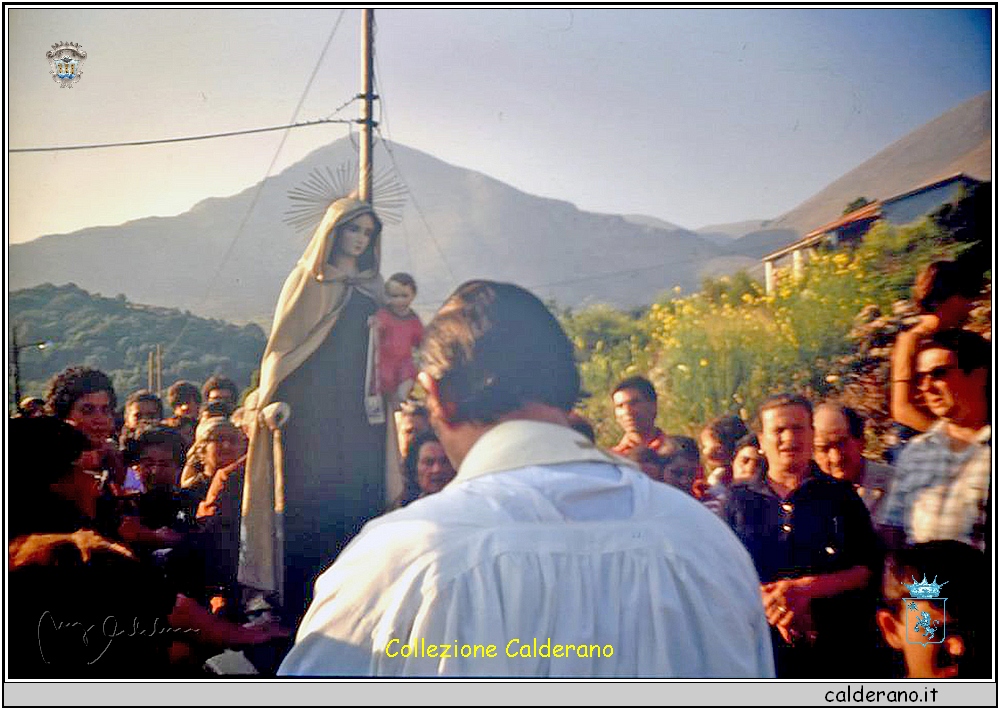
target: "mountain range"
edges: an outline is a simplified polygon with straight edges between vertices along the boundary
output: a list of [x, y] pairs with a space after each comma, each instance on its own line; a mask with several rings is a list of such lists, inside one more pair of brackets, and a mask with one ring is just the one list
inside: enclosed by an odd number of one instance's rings
[[[861, 194], [873, 200], [888, 197], [959, 171], [982, 180], [991, 180], [992, 98], [988, 92], [971, 99], [897, 141], [787, 213], [771, 220], [755, 220], [690, 230], [650, 216], [588, 213], [567, 202], [530, 195], [478, 172], [457, 167], [407, 146], [378, 144], [374, 158], [377, 166], [388, 166], [409, 194], [399, 222], [384, 225], [382, 272], [409, 271], [418, 281], [417, 311], [427, 315], [461, 282], [474, 277], [513, 281], [562, 306], [579, 307], [599, 302], [627, 308], [647, 304], [668, 289], [694, 290], [705, 276], [759, 268], [759, 258], [838, 216], [846, 204]], [[268, 329], [279, 289], [310, 237], [289, 225], [290, 192], [307, 184], [318, 169], [334, 169], [356, 160], [356, 148], [346, 137], [314, 151], [294, 165], [235, 195], [205, 199], [180, 216], [143, 218], [114, 226], [93, 227], [62, 235], [50, 235], [9, 247], [9, 291], [46, 283], [74, 283], [91, 292], [125, 295], [130, 301], [170, 307], [238, 323], [255, 322]]]

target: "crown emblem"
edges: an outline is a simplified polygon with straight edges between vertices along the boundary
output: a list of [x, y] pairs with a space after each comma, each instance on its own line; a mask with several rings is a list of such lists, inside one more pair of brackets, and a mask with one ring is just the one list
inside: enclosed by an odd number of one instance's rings
[[937, 583], [936, 575], [932, 583], [926, 580], [926, 574], [924, 574], [922, 581], [918, 582], [911, 574], [912, 584], [901, 583], [908, 589], [913, 598], [931, 599], [939, 597], [940, 589], [948, 582]]
[[46, 52], [46, 56], [50, 64], [50, 72], [55, 82], [60, 84], [61, 88], [70, 88], [82, 77], [82, 65], [87, 57], [87, 53], [83, 49], [79, 43], [71, 42], [57, 42], [52, 45], [51, 49]]

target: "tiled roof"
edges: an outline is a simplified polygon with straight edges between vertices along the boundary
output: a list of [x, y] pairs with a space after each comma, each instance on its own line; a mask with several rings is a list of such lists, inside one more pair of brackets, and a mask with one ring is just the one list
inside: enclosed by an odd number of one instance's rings
[[880, 215], [883, 206], [951, 182], [962, 181], [973, 183], [982, 182], [963, 173], [957, 173], [922, 185], [900, 194], [881, 200], [876, 200], [810, 232], [801, 239], [761, 257], [763, 261], [769, 261], [786, 255], [797, 250], [815, 245], [828, 233], [852, 223], [870, 219], [877, 219]]
[[817, 229], [810, 232], [806, 235], [805, 239], [830, 232], [854, 222], [870, 219], [877, 218], [880, 214], [883, 202], [876, 200], [837, 219]]

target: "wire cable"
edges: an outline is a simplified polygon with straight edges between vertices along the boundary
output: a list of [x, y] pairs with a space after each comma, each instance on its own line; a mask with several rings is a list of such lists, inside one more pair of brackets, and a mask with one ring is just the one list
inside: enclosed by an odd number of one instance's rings
[[652, 265], [597, 274], [552, 282], [537, 284], [525, 287], [530, 289], [569, 285], [588, 281], [616, 276], [631, 275], [642, 273], [648, 271], [698, 262], [698, 258], [689, 258]]
[[337, 119], [325, 118], [315, 120], [268, 127], [173, 138], [77, 145], [21, 148], [8, 148], [8, 153], [30, 153], [97, 149], [154, 145], [196, 141], [253, 134], [335, 123], [348, 124], [354, 122], [347, 119]]
[[[673, 266], [684, 265], [690, 263], [698, 263], [700, 259], [692, 257], [684, 259], [668, 261], [664, 263], [583, 276], [552, 282], [523, 285], [525, 289], [532, 290], [554, 287], [564, 286], [617, 276], [632, 275]], [[422, 301], [415, 301], [412, 305], [416, 307], [435, 307], [441, 305]], [[664, 285], [664, 289], [670, 287]]]
[[[286, 130], [272, 158], [263, 178], [257, 185], [250, 203], [234, 235], [226, 249], [220, 262], [209, 281], [205, 294], [201, 300], [201, 304], [207, 302], [217, 279], [223, 268], [229, 260], [237, 242], [243, 234], [245, 228], [257, 204], [267, 179], [274, 167], [278, 159], [289, 134]], [[330, 33], [308, 81], [292, 114], [291, 122], [293, 125], [317, 75], [332, 41], [340, 25], [346, 10], [342, 9]], [[176, 338], [165, 350], [170, 351], [179, 341], [191, 320], [186, 319]]]
[[[381, 126], [385, 123], [387, 132], [389, 130], [387, 109], [379, 83], [378, 56], [376, 52], [374, 59], [376, 66], [376, 74], [375, 78], [376, 92], [380, 97], [380, 121], [376, 128], [376, 133], [392, 163], [395, 171], [408, 191], [414, 207], [418, 214], [450, 278], [454, 281], [455, 275], [426, 217], [406, 179], [399, 167], [390, 141], [383, 135]], [[407, 251], [409, 254], [409, 247], [407, 243]]]

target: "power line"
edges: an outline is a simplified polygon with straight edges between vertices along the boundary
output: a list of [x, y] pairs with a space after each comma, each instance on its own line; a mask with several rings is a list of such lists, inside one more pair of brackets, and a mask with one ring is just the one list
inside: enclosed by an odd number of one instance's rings
[[348, 119], [337, 119], [325, 118], [315, 120], [268, 127], [173, 138], [80, 145], [21, 148], [9, 148], [7, 153], [50, 152], [140, 146], [195, 141], [260, 133], [334, 123], [343, 124], [349, 124], [354, 122]]
[[[376, 51], [374, 58], [377, 70], [375, 76], [376, 91], [380, 96], [380, 123], [376, 127], [376, 133], [392, 163], [397, 174], [409, 192], [414, 207], [417, 212], [432, 243], [441, 261], [452, 280], [456, 279], [454, 273], [424, 213], [417, 200], [416, 196], [409, 186], [399, 167], [390, 141], [383, 135], [381, 127], [383, 123], [388, 133], [389, 127], [387, 113], [387, 108], [385, 100], [381, 95], [380, 74], [378, 70], [378, 55]], [[408, 232], [404, 232], [404, 238], [408, 239]], [[406, 246], [409, 255], [409, 245], [407, 241]]]
[[[662, 269], [668, 267], [700, 262], [697, 257], [690, 257], [685, 259], [675, 260], [668, 262], [646, 266], [575, 277], [553, 282], [529, 284], [520, 284], [525, 288], [532, 291], [545, 288], [564, 286], [617, 276], [633, 275], [653, 270]], [[430, 307], [440, 305], [424, 301], [415, 301], [412, 305], [416, 307]]]
[[673, 260], [668, 262], [640, 267], [602, 273], [579, 277], [553, 282], [537, 284], [525, 287], [530, 289], [551, 287], [568, 285], [615, 276], [631, 275], [664, 268], [699, 262], [699, 258], [692, 257], [687, 259]]
[[[242, 235], [251, 215], [255, 208], [262, 192], [267, 179], [274, 167], [288, 137], [287, 130], [281, 140], [262, 179], [255, 190], [250, 204], [225, 252], [221, 261], [209, 282], [202, 302], [207, 301], [215, 284], [216, 279], [229, 259], [237, 242]], [[295, 120], [306, 98], [344, 15], [345, 10], [341, 10], [304, 90], [293, 112], [290, 126], [295, 124]], [[180, 342], [182, 336], [190, 321], [188, 318], [172, 343], [168, 346], [167, 350], [171, 349]]]

